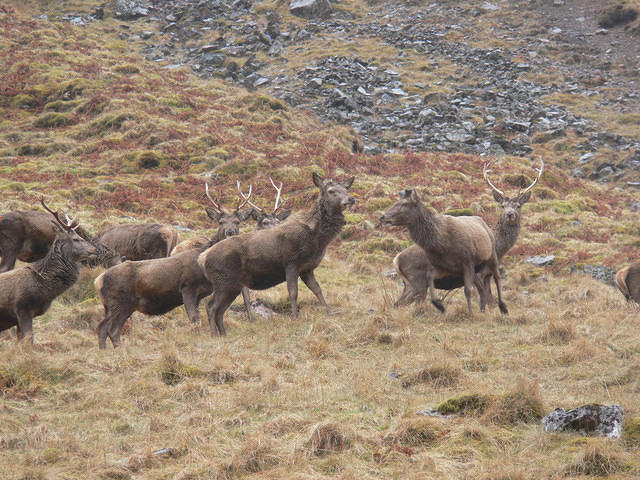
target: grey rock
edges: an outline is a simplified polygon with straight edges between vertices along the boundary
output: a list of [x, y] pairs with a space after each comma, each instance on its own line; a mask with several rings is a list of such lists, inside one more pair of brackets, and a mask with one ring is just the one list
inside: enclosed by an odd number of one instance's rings
[[603, 405], [594, 404], [583, 406], [569, 410], [558, 408], [542, 419], [542, 426], [545, 432], [559, 432], [572, 431], [580, 433], [584, 435], [594, 435], [605, 436], [611, 438], [619, 438], [622, 432], [622, 424], [624, 412], [620, 405], [605, 406]]
[[588, 152], [583, 155], [578, 159], [579, 163], [583, 164], [589, 162], [595, 158], [596, 154], [595, 152]]
[[115, 17], [124, 20], [129, 20], [141, 17], [149, 16], [149, 6], [146, 1], [130, 0], [113, 0], [113, 9]]
[[307, 19], [322, 18], [326, 17], [333, 12], [333, 8], [329, 0], [296, 0], [290, 3], [290, 13], [296, 16]]
[[555, 259], [555, 255], [550, 255], [548, 256], [531, 256], [526, 259], [526, 262], [539, 267], [551, 265], [554, 261]]

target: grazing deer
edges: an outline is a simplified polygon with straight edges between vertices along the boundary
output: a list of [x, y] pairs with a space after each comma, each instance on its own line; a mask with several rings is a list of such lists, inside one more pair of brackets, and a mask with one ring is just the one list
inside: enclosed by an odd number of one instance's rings
[[444, 312], [444, 306], [435, 294], [435, 279], [447, 276], [462, 276], [464, 280], [464, 289], [469, 311], [471, 312], [471, 295], [474, 283], [483, 299], [484, 293], [482, 283], [476, 277], [475, 272], [487, 268], [493, 277], [498, 291], [498, 302], [501, 312], [507, 314], [508, 310], [502, 299], [501, 280], [498, 271], [498, 264], [495, 248], [495, 237], [482, 218], [476, 216], [456, 217], [445, 215], [437, 215], [422, 203], [414, 189], [400, 191], [400, 200], [379, 218], [383, 226], [394, 225], [407, 227], [413, 241], [423, 248], [432, 267], [426, 271], [426, 279], [432, 302], [440, 311]]
[[176, 230], [170, 227], [163, 225], [154, 223], [152, 224], [127, 224], [111, 226], [105, 229], [96, 235], [96, 240], [127, 259], [132, 261], [167, 257], [176, 245], [178, 238], [178, 234]]
[[211, 284], [204, 276], [196, 262], [199, 255], [203, 250], [225, 238], [238, 234], [240, 223], [249, 217], [250, 212], [241, 210], [248, 200], [240, 201], [234, 212], [226, 212], [211, 196], [206, 185], [206, 194], [215, 207], [206, 209], [209, 216], [218, 219], [220, 225], [216, 235], [203, 246], [183, 250], [168, 257], [139, 261], [128, 261], [107, 270], [95, 279], [94, 285], [105, 310], [104, 320], [98, 325], [99, 349], [106, 349], [106, 340], [108, 336], [115, 348], [121, 344], [121, 332], [128, 318], [136, 311], [149, 315], [158, 315], [166, 313], [183, 304], [189, 320], [194, 324], [199, 322], [198, 307], [200, 300], [212, 292]]
[[[14, 270], [0, 274], [0, 331], [16, 326], [18, 340], [28, 337], [33, 341], [32, 319], [46, 312], [53, 300], [74, 284], [79, 274], [79, 262], [87, 259], [97, 253], [97, 249], [89, 242], [80, 237], [75, 231], [79, 224], [74, 220], [62, 221], [57, 214], [53, 215], [62, 227], [56, 231], [56, 235], [45, 257], [36, 262]], [[42, 206], [50, 211], [42, 199]]]
[[[488, 176], [489, 172], [487, 163], [482, 173], [485, 180], [492, 190], [494, 200], [500, 205], [502, 211], [498, 221], [493, 230], [496, 241], [496, 254], [500, 265], [504, 256], [515, 244], [519, 235], [521, 223], [521, 207], [530, 199], [532, 190], [541, 177], [544, 170], [544, 163], [541, 158], [541, 164], [536, 179], [527, 187], [512, 197], [508, 197], [492, 183]], [[428, 288], [426, 280], [426, 273], [431, 266], [423, 249], [418, 245], [414, 244], [398, 254], [393, 261], [395, 269], [404, 282], [404, 289], [401, 295], [395, 303], [396, 307], [410, 304], [417, 301], [423, 301], [426, 297]], [[451, 290], [464, 286], [464, 281], [462, 277], [445, 277], [435, 279], [435, 288], [442, 290]], [[487, 297], [490, 301], [490, 287], [485, 286]]]
[[353, 177], [344, 182], [326, 181], [313, 172], [313, 183], [321, 191], [317, 204], [304, 220], [292, 219], [270, 229], [255, 231], [227, 239], [205, 250], [198, 258], [198, 264], [213, 287], [214, 292], [207, 304], [207, 313], [212, 335], [226, 335], [223, 318], [225, 312], [244, 287], [256, 290], [266, 289], [286, 281], [293, 315], [297, 319], [298, 276], [300, 277], [325, 308], [329, 308], [314, 274], [315, 268], [321, 263], [328, 245], [338, 234], [346, 222], [342, 211], [356, 201], [348, 192], [354, 181]]
[[616, 285], [627, 301], [633, 301], [640, 304], [640, 262], [636, 262], [619, 270], [616, 274], [615, 279]]
[[[33, 262], [46, 256], [57, 234], [61, 230], [59, 226], [52, 218], [50, 214], [57, 216], [58, 215], [44, 206], [50, 213], [38, 211], [16, 211], [5, 214], [0, 217], [0, 273], [12, 270], [17, 259], [24, 262]], [[106, 246], [98, 241], [90, 234], [80, 226], [76, 226], [75, 231], [79, 236], [88, 241], [97, 248], [97, 255], [92, 258], [92, 263], [100, 263], [106, 266], [111, 266], [120, 262], [120, 256]]]

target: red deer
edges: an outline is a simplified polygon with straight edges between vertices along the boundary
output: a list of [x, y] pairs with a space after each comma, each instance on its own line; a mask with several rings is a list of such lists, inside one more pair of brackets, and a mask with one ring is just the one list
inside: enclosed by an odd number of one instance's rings
[[241, 202], [233, 213], [226, 212], [209, 194], [207, 184], [206, 189], [207, 195], [214, 206], [213, 210], [207, 207], [207, 212], [211, 218], [219, 218], [220, 226], [216, 235], [209, 241], [205, 247], [188, 249], [174, 254], [169, 257], [139, 261], [128, 261], [107, 270], [95, 279], [94, 285], [105, 310], [104, 320], [98, 325], [99, 349], [106, 349], [106, 340], [108, 336], [115, 348], [121, 344], [121, 332], [128, 318], [135, 310], [148, 315], [158, 315], [166, 313], [183, 304], [189, 320], [194, 324], [199, 322], [198, 306], [201, 299], [212, 293], [212, 287], [199, 268], [196, 261], [200, 253], [211, 244], [238, 233], [240, 222], [249, 218], [250, 212], [240, 210], [247, 202]]
[[434, 279], [445, 276], [463, 276], [465, 294], [469, 311], [471, 312], [471, 296], [474, 283], [483, 299], [484, 293], [482, 283], [476, 277], [475, 273], [486, 267], [494, 278], [498, 293], [498, 302], [501, 312], [507, 314], [508, 310], [502, 299], [501, 280], [498, 271], [498, 262], [495, 250], [495, 237], [482, 218], [476, 216], [460, 217], [437, 215], [422, 203], [414, 189], [400, 191], [400, 200], [379, 218], [383, 226], [394, 225], [407, 227], [413, 241], [423, 248], [433, 268], [427, 270], [426, 276], [432, 302], [440, 311], [444, 312], [444, 306], [435, 294]]
[[240, 224], [253, 214], [252, 209], [240, 210], [246, 204], [254, 205], [247, 199], [251, 196], [252, 190], [252, 185], [250, 185], [248, 193], [246, 196], [241, 191], [239, 182], [237, 182], [238, 191], [243, 198], [239, 200], [235, 210], [231, 211], [225, 210], [217, 201], [213, 199], [209, 191], [208, 183], [205, 183], [205, 191], [206, 195], [212, 203], [213, 207], [206, 207], [205, 210], [210, 219], [217, 223], [219, 227], [215, 235], [210, 239], [203, 236], [195, 237], [184, 241], [175, 246], [171, 252], [172, 255], [194, 248], [198, 248], [203, 250], [224, 239], [225, 238], [239, 234]]
[[633, 301], [640, 304], [640, 262], [636, 262], [619, 270], [616, 274], [615, 279], [616, 285], [627, 301]]
[[106, 246], [128, 260], [142, 260], [165, 257], [169, 256], [174, 247], [176, 246], [178, 238], [178, 234], [176, 230], [167, 226], [154, 223], [152, 224], [127, 224], [111, 226], [105, 229], [96, 235], [95, 240]]
[[[78, 222], [67, 219], [65, 223], [55, 214], [56, 219], [63, 228], [57, 231], [54, 239], [46, 255], [39, 261], [11, 271], [0, 274], [0, 331], [16, 326], [18, 340], [29, 337], [33, 343], [32, 321], [34, 317], [41, 315], [47, 311], [53, 300], [74, 284], [79, 274], [79, 262], [86, 260], [97, 253], [97, 248], [74, 232], [78, 227]], [[42, 199], [41, 201], [44, 207], [48, 209]]]
[[[496, 254], [500, 265], [504, 256], [514, 245], [519, 235], [521, 222], [521, 207], [530, 200], [532, 188], [538, 183], [544, 169], [544, 163], [541, 158], [541, 165], [538, 171], [538, 176], [529, 186], [512, 197], [508, 197], [492, 183], [488, 176], [489, 171], [486, 164], [483, 172], [484, 178], [492, 190], [494, 199], [503, 208], [498, 222], [493, 229], [496, 241]], [[396, 307], [409, 304], [418, 301], [423, 301], [426, 297], [427, 291], [426, 272], [431, 266], [423, 249], [419, 246], [414, 244], [398, 254], [394, 259], [394, 267], [404, 283], [404, 289], [401, 295], [395, 303]], [[451, 290], [464, 286], [464, 281], [462, 277], [445, 277], [435, 279], [435, 288], [442, 290]], [[486, 290], [485, 294], [490, 295], [490, 290]]]
[[229, 238], [205, 250], [198, 258], [198, 264], [213, 287], [214, 292], [207, 304], [207, 314], [212, 335], [226, 335], [223, 318], [225, 312], [244, 287], [256, 290], [264, 290], [286, 281], [293, 317], [298, 318], [298, 277], [300, 277], [325, 308], [329, 308], [314, 274], [315, 268], [321, 263], [328, 245], [341, 230], [345, 223], [343, 210], [355, 202], [348, 192], [355, 178], [342, 182], [331, 180], [325, 181], [313, 172], [313, 182], [321, 192], [317, 204], [304, 220], [292, 219], [270, 229], [256, 231]]
[[252, 216], [257, 221], [256, 230], [261, 230], [271, 228], [278, 225], [287, 218], [289, 217], [291, 210], [287, 209], [278, 211], [281, 206], [280, 201], [281, 193], [283, 185], [281, 181], [278, 187], [270, 177], [269, 179], [276, 192], [276, 197], [273, 211], [270, 213], [265, 213], [263, 209], [250, 202], [248, 203], [253, 207]]
[[[0, 273], [12, 270], [17, 259], [24, 262], [33, 262], [43, 258], [48, 252], [60, 228], [48, 213], [37, 211], [15, 211], [0, 216]], [[98, 254], [92, 258], [92, 263], [100, 263], [106, 266], [114, 265], [120, 262], [120, 256], [99, 242], [80, 226], [76, 226], [75, 231], [79, 236], [93, 244], [98, 250]], [[56, 215], [53, 211], [49, 213]]]

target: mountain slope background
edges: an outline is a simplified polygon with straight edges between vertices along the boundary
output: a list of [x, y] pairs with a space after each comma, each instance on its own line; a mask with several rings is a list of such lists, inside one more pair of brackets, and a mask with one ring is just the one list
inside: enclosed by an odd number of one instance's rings
[[[637, 396], [638, 347], [637, 312], [608, 284], [589, 278], [592, 271], [605, 280], [638, 254], [637, 201], [639, 124], [637, 20], [600, 31], [601, 2], [337, 2], [330, 17], [308, 21], [289, 14], [288, 2], [148, 2], [146, 15], [128, 19], [116, 16], [117, 5], [77, 0], [65, 2], [8, 2], [0, 6], [2, 66], [0, 73], [0, 181], [3, 211], [36, 208], [39, 197], [75, 216], [92, 232], [111, 222], [158, 221], [180, 227], [182, 238], [213, 230], [205, 214], [204, 181], [208, 181], [224, 205], [236, 205], [235, 180], [254, 185], [256, 202], [267, 207], [274, 197], [267, 177], [282, 180], [287, 207], [308, 209], [314, 198], [310, 172], [340, 177], [354, 174], [357, 202], [317, 274], [335, 314], [328, 317], [304, 289], [300, 320], [289, 319], [285, 288], [259, 293], [281, 314], [249, 325], [240, 307], [227, 313], [228, 338], [212, 339], [205, 324], [193, 331], [181, 309], [156, 319], [135, 314], [121, 350], [98, 352], [94, 329], [103, 314], [91, 282], [100, 270], [90, 271], [35, 324], [36, 346], [16, 345], [14, 335], [5, 332], [0, 343], [2, 410], [0, 461], [8, 478], [356, 478], [544, 478], [604, 476], [633, 479], [638, 475]], [[411, 243], [405, 231], [375, 229], [376, 218], [394, 202], [398, 189], [414, 186], [436, 211], [472, 210], [494, 224], [499, 213], [481, 174], [485, 161], [492, 163], [492, 179], [511, 192], [533, 180], [541, 156], [546, 170], [523, 214], [521, 238], [505, 259], [508, 318], [494, 313], [467, 315], [460, 293], [447, 300], [448, 314], [438, 315], [431, 306], [391, 309], [401, 285], [386, 276], [393, 256]], [[620, 403], [625, 410], [625, 432], [621, 441], [542, 432], [537, 419], [559, 405], [568, 409], [588, 402]], [[451, 418], [426, 418], [415, 413], [464, 394], [479, 394], [488, 407]], [[556, 255], [551, 267], [534, 267], [525, 261], [530, 255]]]

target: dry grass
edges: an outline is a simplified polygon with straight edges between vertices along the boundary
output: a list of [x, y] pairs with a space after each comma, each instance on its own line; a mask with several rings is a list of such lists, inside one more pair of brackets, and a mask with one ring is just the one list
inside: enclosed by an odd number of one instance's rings
[[[462, 294], [448, 296], [445, 316], [429, 305], [391, 309], [401, 287], [380, 273], [391, 269], [392, 252], [409, 244], [405, 232], [373, 230], [371, 225], [399, 188], [416, 185], [438, 211], [472, 206], [491, 222], [498, 216], [493, 201], [479, 177], [484, 159], [468, 155], [422, 154], [352, 155], [346, 134], [270, 99], [139, 61], [135, 45], [115, 39], [119, 21], [106, 20], [78, 31], [63, 24], [41, 22], [20, 11], [1, 15], [0, 47], [16, 53], [4, 61], [0, 77], [0, 162], [2, 166], [3, 210], [33, 207], [35, 197], [44, 191], [95, 231], [105, 222], [120, 223], [122, 215], [177, 224], [202, 232], [210, 227], [203, 212], [202, 174], [210, 178], [223, 203], [235, 204], [235, 178], [266, 188], [269, 174], [285, 180], [285, 198], [295, 210], [314, 201], [309, 179], [312, 170], [339, 176], [355, 172], [357, 202], [342, 238], [333, 243], [316, 275], [335, 313], [329, 316], [305, 287], [300, 288], [301, 317], [291, 319], [284, 285], [259, 294], [281, 314], [249, 324], [241, 307], [226, 313], [227, 338], [211, 338], [205, 323], [193, 329], [181, 308], [158, 318], [134, 314], [119, 350], [98, 351], [94, 328], [104, 313], [90, 285], [98, 270], [85, 270], [77, 284], [34, 323], [35, 345], [16, 344], [14, 332], [0, 333], [0, 468], [5, 479], [103, 479], [322, 478], [371, 479], [376, 478], [529, 479], [611, 472], [623, 480], [640, 475], [636, 370], [640, 357], [637, 311], [612, 288], [578, 275], [569, 276], [570, 265], [596, 262], [618, 267], [637, 250], [637, 224], [630, 194], [581, 182], [550, 163], [541, 186], [523, 210], [523, 230], [518, 244], [506, 258], [505, 298], [511, 313], [508, 318], [492, 312], [468, 314]], [[622, 404], [628, 417], [623, 441], [596, 441], [594, 455], [582, 437], [544, 434], [536, 420], [555, 407], [569, 408], [592, 402]], [[534, 162], [506, 156], [493, 165], [497, 181], [533, 173]], [[33, 124], [43, 113], [61, 113], [75, 120], [48, 129]], [[527, 255], [556, 253], [555, 265], [540, 270], [523, 263]], [[417, 411], [438, 406], [455, 417], [433, 420], [418, 416]], [[64, 2], [70, 12], [84, 2]], [[20, 8], [43, 8], [37, 1]], [[286, 10], [285, 2], [274, 2], [274, 8]]]

